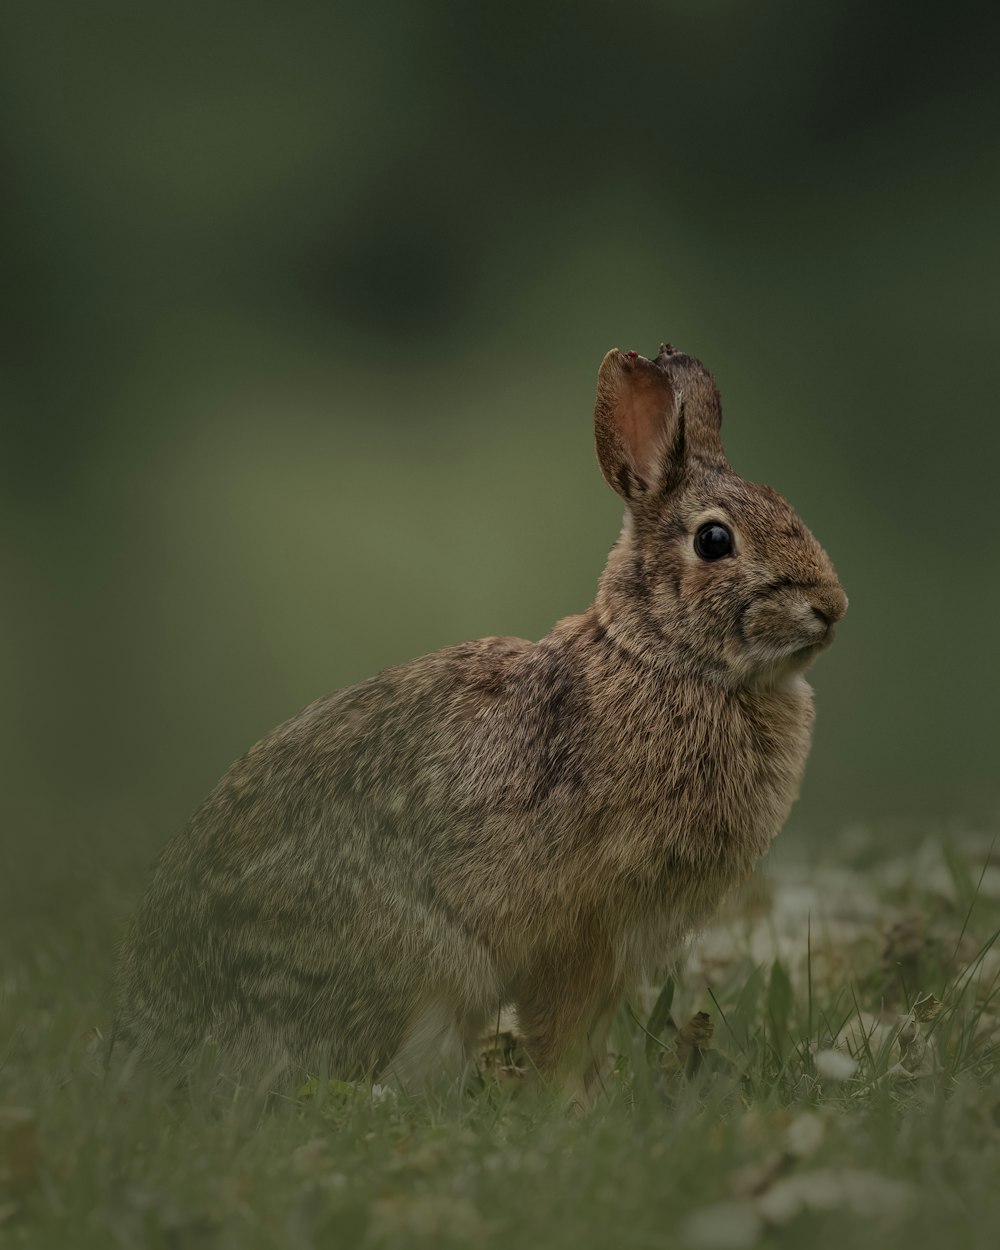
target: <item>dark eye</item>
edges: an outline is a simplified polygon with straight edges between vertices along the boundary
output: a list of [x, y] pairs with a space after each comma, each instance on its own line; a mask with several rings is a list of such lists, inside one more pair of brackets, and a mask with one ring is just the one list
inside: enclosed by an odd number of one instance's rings
[[733, 537], [731, 531], [726, 526], [716, 522], [709, 522], [700, 527], [695, 536], [694, 544], [696, 553], [703, 559], [711, 561], [733, 554]]

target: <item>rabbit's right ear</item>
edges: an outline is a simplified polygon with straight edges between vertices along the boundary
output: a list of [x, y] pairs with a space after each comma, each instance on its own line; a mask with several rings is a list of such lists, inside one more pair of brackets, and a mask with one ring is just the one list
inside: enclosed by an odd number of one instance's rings
[[661, 493], [670, 487], [672, 477], [682, 472], [683, 436], [675, 411], [674, 392], [668, 372], [657, 363], [633, 352], [626, 353], [613, 349], [606, 354], [599, 369], [595, 410], [595, 439], [598, 459], [603, 475], [610, 486], [626, 500], [633, 503], [650, 492]]

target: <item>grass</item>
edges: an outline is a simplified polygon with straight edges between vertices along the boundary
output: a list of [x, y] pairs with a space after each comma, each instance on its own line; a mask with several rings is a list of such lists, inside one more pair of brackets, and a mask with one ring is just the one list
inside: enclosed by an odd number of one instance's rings
[[771, 865], [684, 958], [663, 993], [644, 993], [621, 1014], [614, 1040], [616, 1063], [601, 1104], [587, 1119], [573, 1119], [543, 1097], [517, 1093], [517, 1076], [448, 1095], [370, 1098], [350, 1087], [317, 1085], [299, 1097], [269, 1097], [267, 1090], [220, 1090], [195, 1078], [184, 1097], [101, 1073], [98, 1034], [110, 1024], [104, 988], [116, 938], [139, 885], [135, 874], [58, 875], [10, 890], [0, 997], [0, 1106], [30, 1111], [20, 1128], [0, 1111], [0, 1244], [40, 1247], [286, 1248], [389, 1246], [689, 1247], [693, 1250], [737, 1250], [741, 1247], [995, 1246], [1000, 1219], [1000, 878], [987, 843], [926, 843], [879, 857], [868, 841], [829, 849], [825, 863]]

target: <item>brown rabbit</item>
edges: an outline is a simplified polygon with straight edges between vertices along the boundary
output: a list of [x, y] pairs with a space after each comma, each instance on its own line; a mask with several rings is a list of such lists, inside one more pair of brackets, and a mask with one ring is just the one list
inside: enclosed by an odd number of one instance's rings
[[396, 1077], [405, 1087], [458, 1067], [501, 1004], [514, 1004], [534, 1068], [581, 1102], [593, 1099], [611, 1016], [646, 968], [661, 964], [763, 856], [796, 797], [809, 745], [814, 708], [803, 672], [829, 641], [847, 603], [828, 557], [782, 497], [737, 476], [724, 457], [718, 389], [700, 362], [666, 345], [654, 360], [611, 350], [599, 370], [595, 416], [596, 448], [603, 475], [625, 501], [624, 523], [590, 609], [560, 622], [539, 642], [494, 637], [444, 649], [320, 699], [269, 734], [232, 767], [164, 854], [121, 953], [119, 1033], [163, 1069], [179, 1072], [206, 1039], [213, 1039], [231, 1073], [323, 1071], [347, 1078]]

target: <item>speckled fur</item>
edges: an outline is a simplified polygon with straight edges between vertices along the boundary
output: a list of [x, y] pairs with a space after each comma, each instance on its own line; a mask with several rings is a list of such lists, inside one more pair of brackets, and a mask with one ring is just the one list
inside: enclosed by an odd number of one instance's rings
[[[803, 674], [847, 604], [825, 553], [778, 494], [738, 478], [723, 457], [718, 392], [701, 364], [669, 347], [653, 361], [612, 350], [600, 370], [594, 427], [601, 469], [626, 502], [624, 525], [589, 611], [560, 621], [539, 643], [497, 637], [447, 648], [320, 699], [272, 732], [234, 764], [164, 855], [124, 945], [119, 966], [120, 1036], [164, 1070], [179, 1072], [209, 1038], [234, 1074], [308, 1070], [419, 1083], [457, 1064], [502, 1002], [515, 1004], [536, 1070], [585, 1102], [594, 1095], [608, 1022], [645, 967], [663, 962], [761, 858], [796, 797], [808, 749], [814, 711]], [[724, 521], [735, 531], [736, 556], [706, 563], [695, 554], [692, 535], [704, 520]]]

